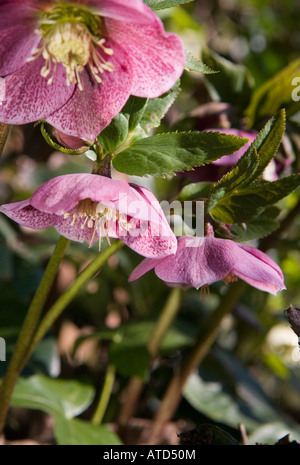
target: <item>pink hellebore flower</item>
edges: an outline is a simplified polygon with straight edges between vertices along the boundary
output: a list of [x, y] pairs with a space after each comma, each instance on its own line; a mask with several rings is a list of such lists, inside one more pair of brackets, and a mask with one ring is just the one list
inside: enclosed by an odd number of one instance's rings
[[1, 205], [0, 211], [21, 225], [34, 229], [42, 229], [52, 226], [63, 236], [72, 240], [82, 242], [86, 241], [91, 246], [99, 240], [99, 249], [104, 236], [116, 238], [120, 238], [125, 244], [138, 253], [146, 257], [159, 258], [176, 252], [177, 241], [155, 196], [147, 189], [136, 185], [102, 176], [91, 174], [80, 173], [59, 176], [50, 180], [38, 188], [31, 198], [24, 201]]
[[23, 124], [44, 119], [52, 125], [67, 134], [93, 142], [96, 137], [119, 112], [131, 94], [140, 97], [154, 98], [159, 96], [171, 88], [182, 74], [185, 62], [185, 54], [181, 39], [175, 34], [165, 32], [162, 22], [142, 0], [75, 0], [71, 1], [45, 0], [0, 0], [0, 77], [4, 78], [5, 91], [0, 103], [0, 121], [13, 124]]
[[129, 281], [134, 281], [153, 268], [157, 276], [171, 286], [194, 287], [198, 289], [203, 286], [207, 286], [219, 280], [223, 280], [226, 284], [240, 278], [255, 288], [274, 294], [285, 288], [282, 271], [275, 262], [264, 253], [252, 247], [240, 244], [230, 240], [214, 238], [213, 236], [199, 237], [183, 236], [178, 239], [178, 245], [176, 254], [162, 259], [154, 259], [146, 258], [136, 267], [129, 277]]

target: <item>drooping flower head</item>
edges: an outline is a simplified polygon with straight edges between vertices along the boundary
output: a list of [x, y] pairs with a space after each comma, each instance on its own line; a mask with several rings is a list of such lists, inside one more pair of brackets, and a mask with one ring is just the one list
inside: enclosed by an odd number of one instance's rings
[[34, 229], [42, 229], [52, 226], [63, 236], [75, 241], [86, 242], [91, 246], [98, 241], [100, 248], [103, 237], [110, 238], [119, 238], [128, 246], [138, 253], [146, 257], [163, 257], [169, 254], [175, 253], [177, 246], [176, 238], [172, 231], [156, 198], [148, 189], [121, 181], [98, 175], [81, 173], [59, 176], [52, 179], [39, 187], [32, 197], [24, 201], [1, 205], [0, 211], [21, 225]]
[[157, 97], [170, 89], [181, 75], [185, 61], [184, 49], [181, 41], [177, 35], [165, 32], [161, 20], [140, 0], [77, 0], [69, 1], [47, 0], [0, 0], [0, 76], [5, 78], [5, 97], [0, 106], [0, 121], [13, 124], [23, 124], [41, 119], [45, 119], [55, 127], [67, 134], [92, 141], [122, 108], [130, 94], [141, 97]]
[[207, 286], [222, 279], [226, 284], [240, 278], [252, 286], [275, 295], [279, 291], [285, 289], [284, 281], [282, 272], [278, 265], [267, 255], [253, 247], [248, 246], [229, 240], [216, 238], [210, 233], [204, 237], [183, 236], [179, 238], [176, 254], [162, 259], [146, 259], [141, 262], [130, 275], [129, 281], [134, 281], [153, 268], [157, 276], [171, 286], [193, 287], [197, 289]]

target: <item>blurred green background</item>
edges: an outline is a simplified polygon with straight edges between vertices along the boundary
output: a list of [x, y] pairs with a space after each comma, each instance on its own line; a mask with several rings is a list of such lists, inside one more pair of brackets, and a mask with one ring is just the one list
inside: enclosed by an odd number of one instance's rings
[[[276, 76], [299, 58], [300, 42], [299, 18], [300, 6], [298, 1], [236, 0], [197, 0], [186, 5], [157, 12], [168, 30], [176, 32], [181, 36], [187, 49], [212, 68], [221, 67], [218, 76], [185, 71], [181, 81], [181, 92], [157, 131], [172, 129], [204, 129], [210, 127], [247, 127], [249, 113], [252, 119], [251, 129], [259, 130], [274, 110], [287, 108], [287, 125], [285, 139], [278, 152], [277, 161], [281, 168], [280, 175], [299, 171], [299, 110], [297, 102], [291, 101], [291, 76], [300, 75], [299, 65], [279, 78], [280, 93], [272, 94], [277, 84]], [[204, 361], [188, 382], [174, 419], [174, 431], [183, 431], [204, 423], [217, 425], [240, 441], [239, 423], [245, 425], [250, 443], [274, 443], [286, 434], [300, 442], [300, 356], [297, 337], [291, 329], [284, 312], [290, 305], [300, 308], [300, 232], [299, 191], [280, 201], [281, 219], [295, 211], [293, 220], [282, 236], [270, 243], [268, 253], [283, 269], [287, 289], [275, 297], [248, 287], [232, 313], [224, 319], [218, 338]], [[116, 368], [116, 378], [104, 422], [113, 425], [116, 420], [124, 388], [131, 375], [144, 376], [145, 385], [135, 416], [148, 424], [159, 405], [159, 401], [174, 371], [179, 365], [184, 354], [195, 341], [206, 317], [218, 304], [226, 287], [222, 282], [210, 287], [210, 299], [201, 299], [198, 290], [185, 291], [179, 313], [163, 345], [159, 356], [149, 370], [145, 356], [147, 336], [162, 309], [170, 291], [152, 272], [132, 284], [127, 283], [129, 274], [142, 258], [124, 247], [80, 293], [60, 318], [32, 357], [23, 375], [44, 374], [52, 378], [68, 381], [76, 380], [92, 389], [89, 405], [82, 407], [81, 418], [88, 420], [95, 406], [94, 395], [101, 391], [108, 364], [113, 363]], [[0, 221], [0, 336], [6, 338], [8, 359], [30, 302], [58, 237], [54, 230], [33, 231], [20, 227], [1, 214]], [[41, 135], [39, 126], [27, 125], [12, 128], [0, 165], [0, 204], [18, 201], [29, 197], [40, 184], [57, 175], [76, 172], [91, 172], [92, 162], [84, 156], [74, 156], [52, 151]], [[26, 406], [26, 389], [32, 390], [30, 385], [18, 391], [19, 398], [10, 413], [6, 434], [8, 439], [33, 438], [41, 442], [67, 441], [68, 427], [64, 424], [54, 432], [46, 414], [40, 415], [35, 409], [24, 413], [19, 406]], [[81, 267], [97, 253], [97, 246], [89, 250], [86, 244], [71, 243], [46, 307], [67, 287]], [[180, 176], [170, 179], [133, 179], [151, 188], [160, 200], [171, 198], [190, 178]], [[258, 105], [253, 105], [255, 93], [271, 80]], [[0, 362], [0, 374], [4, 374], [7, 364]], [[120, 173], [113, 172], [115, 178], [130, 179]], [[74, 355], [74, 345], [79, 339], [80, 343]], [[130, 430], [127, 441], [134, 441]], [[176, 441], [176, 434], [172, 433], [170, 441]], [[259, 246], [261, 241], [254, 241], [251, 245]], [[57, 396], [63, 395], [58, 387]]]

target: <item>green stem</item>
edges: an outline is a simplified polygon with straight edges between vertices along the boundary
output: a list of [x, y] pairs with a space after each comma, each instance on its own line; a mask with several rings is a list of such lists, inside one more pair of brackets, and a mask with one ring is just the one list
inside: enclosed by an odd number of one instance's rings
[[172, 418], [175, 411], [181, 398], [183, 388], [192, 371], [199, 366], [217, 337], [219, 329], [224, 317], [231, 311], [245, 289], [246, 285], [243, 281], [232, 284], [228, 291], [225, 295], [217, 308], [208, 320], [205, 330], [195, 346], [190, 351], [184, 359], [180, 368], [174, 375], [164, 395], [159, 409], [153, 422], [150, 435], [147, 440], [147, 444], [155, 444], [166, 422]]
[[48, 311], [47, 313], [34, 333], [32, 341], [28, 349], [27, 359], [53, 324], [72, 300], [78, 293], [81, 289], [99, 270], [103, 266], [110, 256], [117, 252], [124, 244], [121, 240], [116, 240], [92, 261], [77, 277], [69, 287], [57, 300]]
[[[175, 286], [170, 293], [158, 320], [156, 323], [147, 345], [149, 354], [152, 360], [156, 356], [162, 341], [167, 331], [175, 318], [181, 304], [183, 292], [181, 288]], [[143, 380], [141, 378], [133, 376], [130, 380], [125, 391], [124, 401], [119, 414], [119, 418], [118, 422], [121, 429], [125, 428], [129, 420], [133, 415], [140, 397], [144, 384]]]
[[14, 386], [21, 370], [21, 366], [23, 366], [26, 354], [35, 329], [47, 298], [52, 286], [62, 259], [68, 246], [70, 241], [61, 236], [58, 242], [46, 268], [44, 274], [35, 294], [27, 313], [20, 333], [7, 371], [0, 388], [0, 435], [3, 430], [10, 401]]
[[151, 336], [148, 343], [148, 350], [151, 358], [154, 358], [157, 354], [162, 341], [166, 333], [176, 316], [179, 309], [180, 303], [181, 305], [183, 290], [179, 287], [174, 287], [171, 291], [169, 295], [165, 305], [155, 326]]
[[98, 404], [92, 419], [92, 423], [97, 424], [101, 424], [108, 405], [112, 390], [115, 378], [115, 367], [112, 365], [108, 365], [102, 391]]
[[[96, 274], [101, 266], [106, 262], [108, 258], [124, 245], [120, 240], [117, 240], [101, 254], [96, 257], [78, 276], [66, 291], [58, 299], [49, 310], [36, 329], [32, 325], [33, 319], [32, 315], [26, 317], [26, 326], [22, 328], [13, 357], [6, 375], [0, 389], [1, 402], [0, 417], [0, 435], [4, 427], [11, 396], [19, 374], [22, 370], [35, 348], [65, 308], [77, 294], [84, 284]], [[34, 299], [35, 302], [34, 307], [36, 315], [40, 316], [40, 308], [38, 311], [38, 301], [40, 306], [45, 302], [45, 296], [44, 292], [48, 289], [44, 284], [45, 278], [44, 276], [37, 292], [40, 297]], [[46, 271], [49, 270], [48, 283], [50, 283], [50, 268], [54, 273], [54, 268], [49, 264], [56, 262], [55, 257], [59, 255], [57, 249], [63, 249], [63, 242], [67, 246], [69, 242], [62, 237], [50, 261]], [[51, 289], [49, 285], [48, 292]], [[26, 339], [26, 344], [23, 343]]]
[[1, 156], [7, 139], [10, 127], [10, 125], [4, 123], [0, 123], [0, 156]]

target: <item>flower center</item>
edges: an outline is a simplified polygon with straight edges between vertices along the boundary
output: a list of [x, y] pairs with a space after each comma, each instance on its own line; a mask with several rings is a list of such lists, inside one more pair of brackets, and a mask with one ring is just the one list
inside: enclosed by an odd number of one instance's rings
[[111, 225], [111, 221], [115, 223], [119, 230], [128, 231], [131, 226], [128, 221], [127, 215], [116, 210], [108, 207], [99, 202], [94, 202], [90, 199], [85, 199], [80, 201], [72, 211], [64, 214], [64, 219], [72, 218], [71, 226], [75, 226], [79, 222], [81, 223], [79, 228], [92, 230], [92, 234], [89, 245], [91, 248], [96, 234], [99, 234], [99, 250], [100, 250], [102, 241], [104, 236], [105, 235], [110, 246], [109, 233], [109, 228]]
[[40, 19], [40, 27], [35, 31], [42, 39], [40, 47], [33, 51], [31, 57], [26, 61], [32, 61], [42, 55], [45, 60], [45, 64], [41, 70], [41, 75], [48, 79], [48, 84], [52, 84], [54, 79], [57, 66], [60, 63], [64, 66], [66, 74], [66, 82], [68, 86], [71, 84], [77, 84], [80, 90], [83, 90], [80, 74], [87, 66], [98, 83], [102, 81], [100, 75], [107, 71], [112, 72], [114, 68], [112, 64], [106, 60], [106, 55], [110, 56], [114, 51], [110, 48], [105, 46], [105, 39], [100, 36], [101, 22], [100, 17], [81, 7], [64, 2], [60, 3], [49, 11], [43, 12]]

